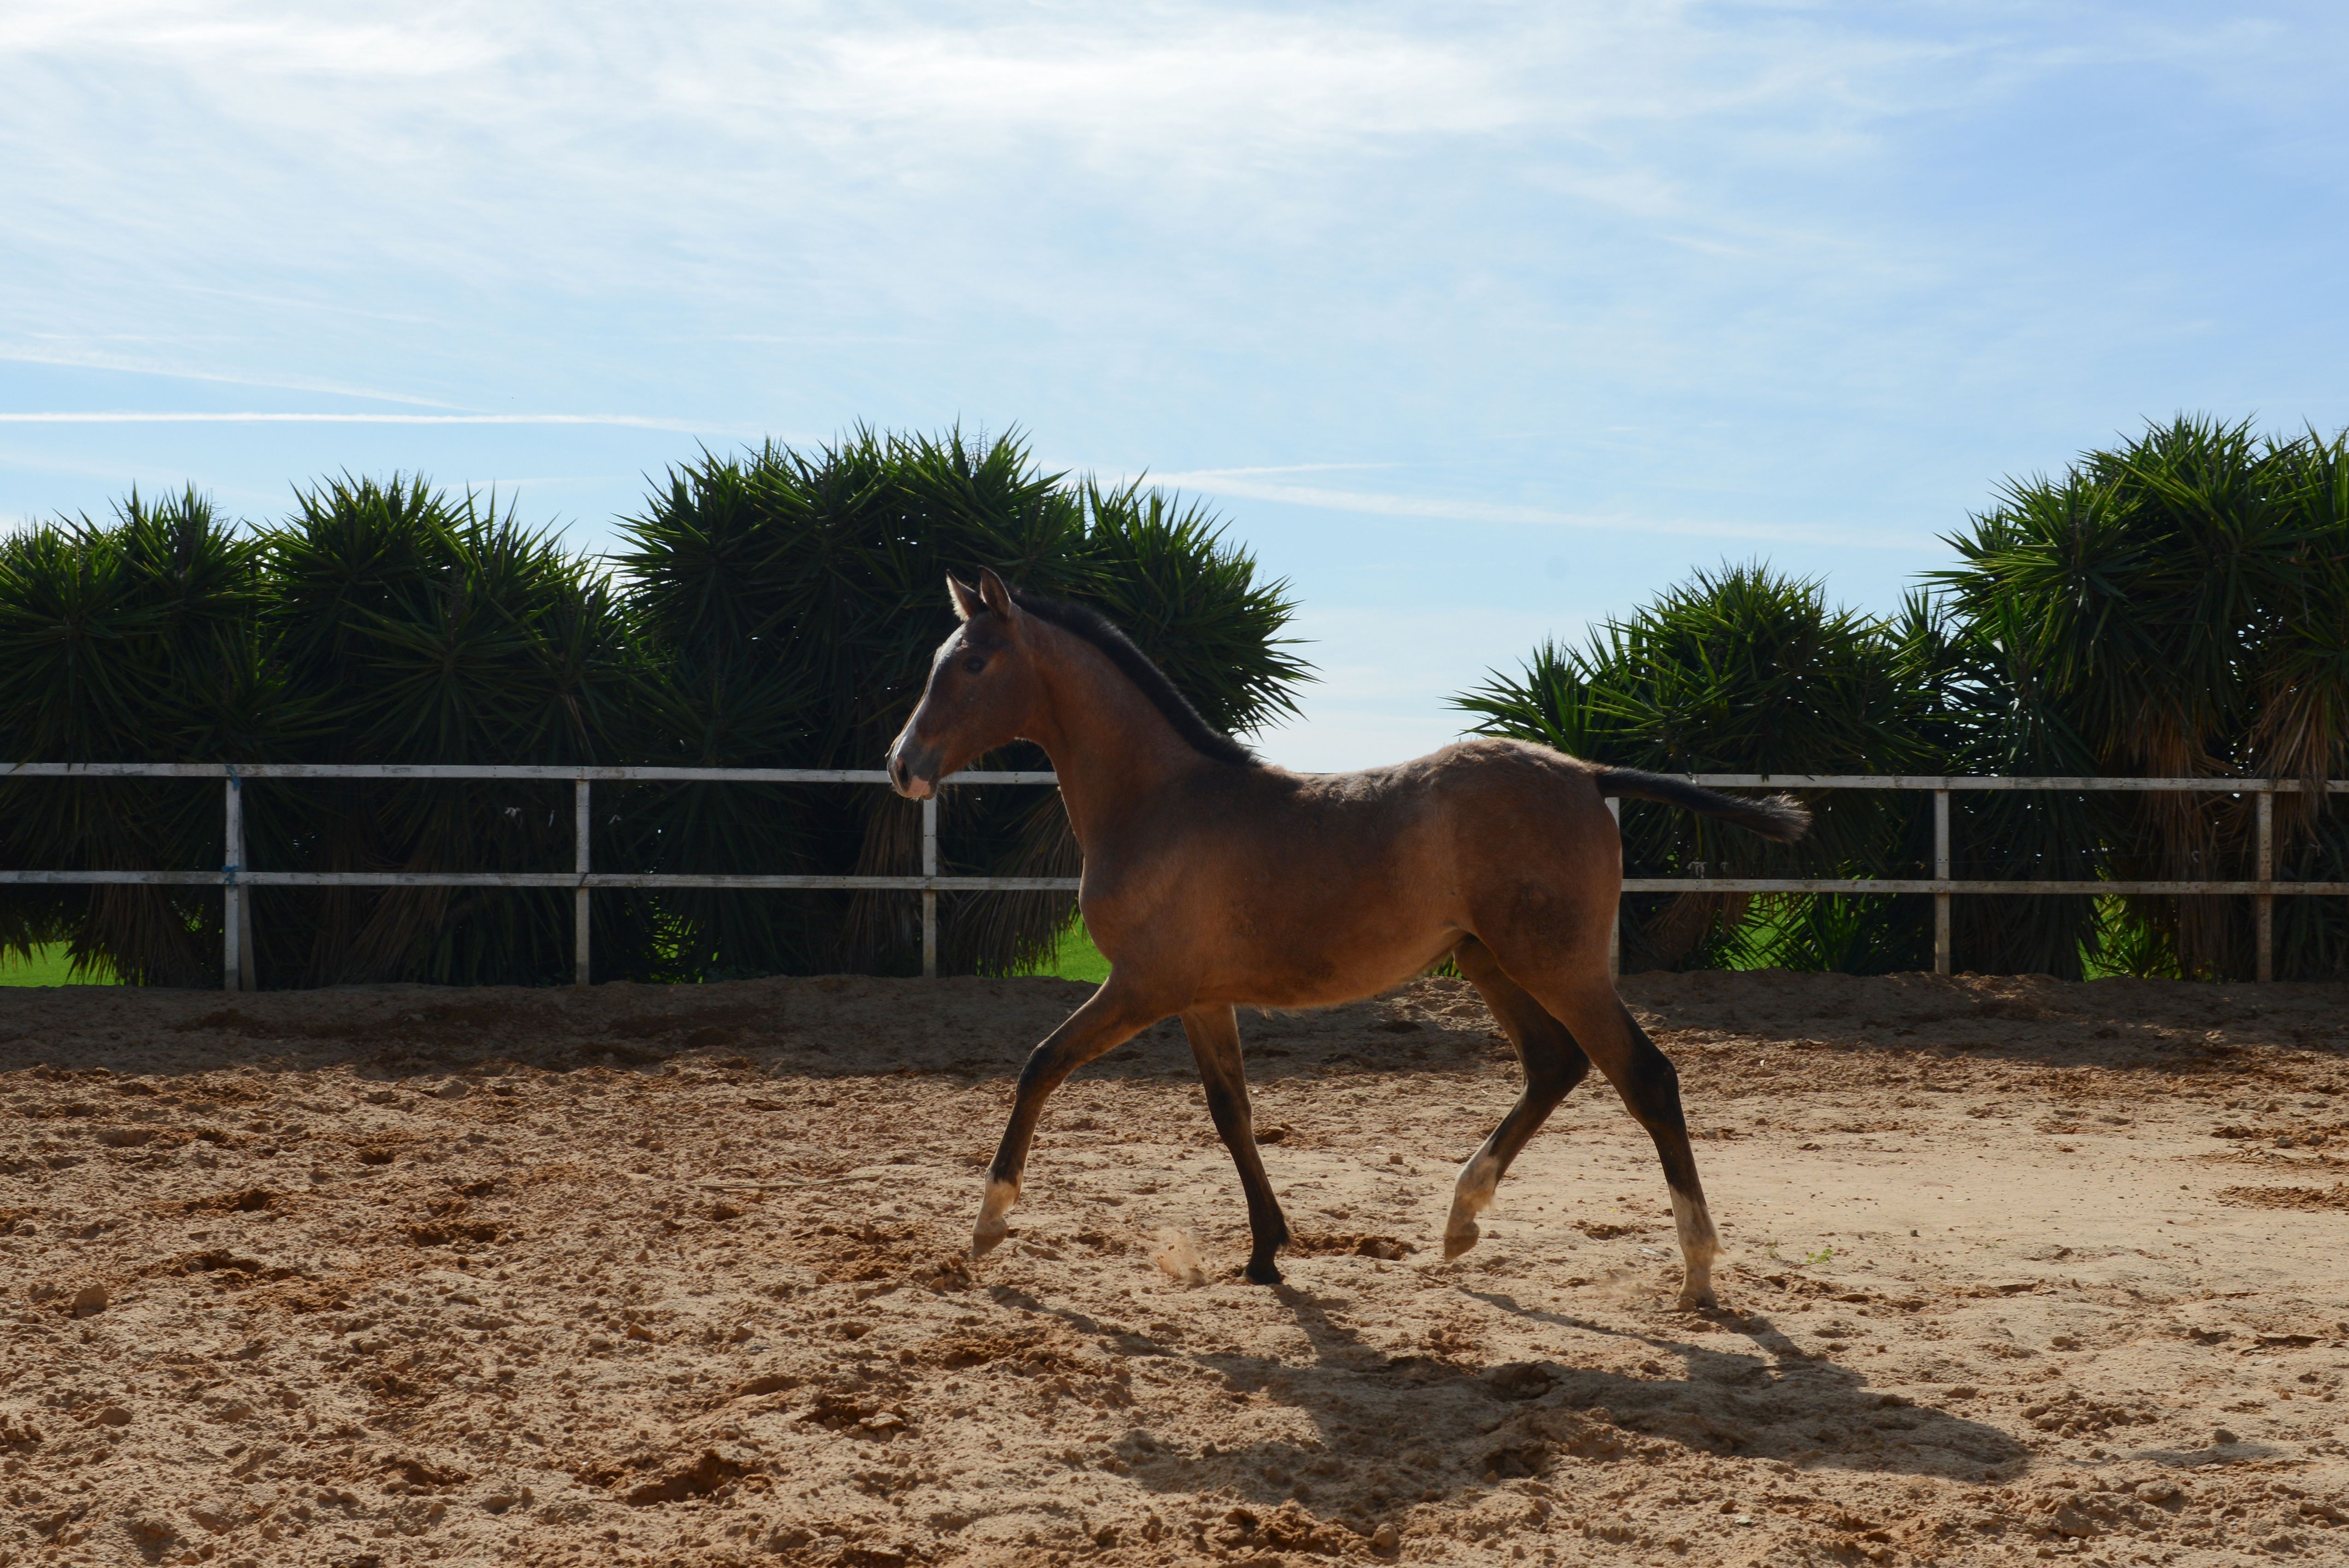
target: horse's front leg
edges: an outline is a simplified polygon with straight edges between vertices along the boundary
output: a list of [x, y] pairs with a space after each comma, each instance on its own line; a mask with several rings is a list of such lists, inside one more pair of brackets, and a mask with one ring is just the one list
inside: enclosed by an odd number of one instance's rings
[[1032, 1052], [1020, 1075], [1011, 1115], [992, 1166], [974, 1232], [973, 1257], [983, 1256], [1001, 1241], [1009, 1231], [1004, 1216], [1019, 1199], [1027, 1158], [1045, 1097], [1075, 1070], [1116, 1047], [1164, 1015], [1164, 1010], [1153, 1010], [1122, 987], [1113, 970], [1108, 981]]
[[1181, 1018], [1201, 1075], [1213, 1121], [1236, 1162], [1247, 1203], [1252, 1240], [1251, 1254], [1243, 1272], [1250, 1282], [1273, 1285], [1281, 1280], [1274, 1257], [1289, 1234], [1255, 1141], [1235, 1009], [1226, 1006], [1185, 1012]]

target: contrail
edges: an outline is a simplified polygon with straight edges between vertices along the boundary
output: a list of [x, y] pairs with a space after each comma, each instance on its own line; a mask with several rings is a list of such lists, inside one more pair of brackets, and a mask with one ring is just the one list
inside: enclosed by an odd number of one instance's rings
[[244, 423], [258, 422], [414, 425], [480, 425], [619, 426], [687, 433], [729, 431], [732, 426], [625, 414], [417, 414], [230, 411], [213, 412], [166, 411], [0, 411], [0, 423], [26, 424], [182, 423]]

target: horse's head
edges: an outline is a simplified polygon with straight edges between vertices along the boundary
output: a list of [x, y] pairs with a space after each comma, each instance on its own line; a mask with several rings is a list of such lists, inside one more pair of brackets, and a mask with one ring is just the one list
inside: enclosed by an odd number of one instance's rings
[[946, 583], [961, 624], [937, 649], [921, 701], [890, 749], [886, 766], [894, 789], [916, 800], [932, 796], [939, 780], [967, 766], [975, 758], [1016, 738], [1041, 694], [1031, 646], [1032, 622], [995, 572], [984, 569], [975, 588], [949, 576]]

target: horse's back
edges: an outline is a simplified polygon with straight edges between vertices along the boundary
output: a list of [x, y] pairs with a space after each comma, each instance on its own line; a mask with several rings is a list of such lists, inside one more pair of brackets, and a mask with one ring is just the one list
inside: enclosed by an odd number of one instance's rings
[[1333, 778], [1341, 792], [1385, 805], [1381, 816], [1396, 831], [1358, 838], [1355, 851], [1382, 867], [1354, 889], [1358, 896], [1372, 891], [1409, 919], [1485, 937], [1520, 951], [1536, 947], [1556, 957], [1599, 941], [1620, 892], [1620, 835], [1587, 763], [1555, 750], [1517, 741], [1481, 738], [1457, 743], [1411, 762]]
[[1324, 818], [1335, 829], [1383, 831], [1400, 839], [1429, 835], [1477, 867], [1514, 848], [1517, 858], [1539, 861], [1545, 846], [1561, 849], [1604, 826], [1603, 838], [1613, 843], [1612, 821], [1596, 787], [1590, 765], [1557, 751], [1520, 741], [1482, 737], [1449, 745], [1418, 759], [1349, 774], [1298, 775], [1299, 815]]

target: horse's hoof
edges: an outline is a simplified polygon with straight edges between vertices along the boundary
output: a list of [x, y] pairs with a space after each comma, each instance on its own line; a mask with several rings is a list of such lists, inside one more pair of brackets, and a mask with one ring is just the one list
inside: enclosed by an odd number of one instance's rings
[[1718, 1310], [1719, 1303], [1714, 1291], [1709, 1286], [1699, 1288], [1684, 1287], [1680, 1293], [1675, 1310], [1688, 1312]]
[[1445, 1260], [1450, 1261], [1455, 1259], [1475, 1245], [1481, 1237], [1481, 1228], [1472, 1220], [1455, 1221], [1447, 1226], [1444, 1240]]
[[1283, 1276], [1276, 1265], [1269, 1259], [1262, 1261], [1251, 1260], [1242, 1271], [1245, 1278], [1252, 1282], [1263, 1285], [1275, 1285], [1281, 1282]]
[[971, 1256], [975, 1259], [985, 1256], [1002, 1241], [1009, 1232], [1005, 1216], [1017, 1201], [1019, 1189], [1016, 1182], [990, 1178], [987, 1184], [983, 1199], [975, 1225]]

